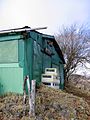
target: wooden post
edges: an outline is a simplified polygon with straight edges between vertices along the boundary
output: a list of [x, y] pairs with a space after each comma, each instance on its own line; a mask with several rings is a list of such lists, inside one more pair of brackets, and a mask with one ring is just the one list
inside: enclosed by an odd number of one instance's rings
[[29, 100], [29, 104], [30, 108], [29, 113], [30, 115], [31, 105], [31, 94], [30, 85], [29, 76], [27, 76], [27, 82], [28, 92]]
[[24, 94], [23, 99], [23, 108], [24, 106], [23, 110], [23, 114], [25, 117], [26, 107], [26, 92], [25, 88], [27, 81], [27, 75], [24, 80], [23, 89], [23, 96]]
[[26, 95], [25, 86], [27, 82], [28, 91], [29, 103], [30, 108], [29, 111], [29, 115], [35, 117], [35, 101], [36, 93], [35, 95], [36, 89], [36, 80], [31, 80], [31, 88], [30, 85], [29, 76], [27, 75], [24, 80], [24, 86], [23, 84], [24, 90], [24, 101], [23, 99], [24, 103], [24, 114], [25, 116], [25, 112], [26, 108], [25, 110], [26, 105], [25, 107], [26, 101]]
[[31, 116], [35, 116], [35, 103], [36, 91], [36, 87], [35, 89], [36, 85], [36, 80], [32, 80], [31, 83], [31, 103], [30, 114]]

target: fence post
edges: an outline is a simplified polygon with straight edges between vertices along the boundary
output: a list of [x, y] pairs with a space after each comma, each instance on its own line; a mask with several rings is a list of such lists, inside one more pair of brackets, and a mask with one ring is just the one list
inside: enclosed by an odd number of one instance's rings
[[30, 85], [29, 76], [27, 76], [27, 83], [28, 91], [29, 101], [30, 111], [29, 109], [29, 114], [30, 116], [31, 104], [32, 104], [31, 99], [31, 92]]
[[30, 108], [31, 106], [30, 110], [30, 114], [31, 116], [35, 116], [35, 103], [36, 91], [36, 80], [32, 80], [31, 83], [31, 104]]
[[36, 80], [31, 80], [31, 83], [29, 80], [29, 76], [27, 75], [24, 80], [24, 86], [23, 84], [24, 94], [24, 101], [23, 99], [24, 107], [24, 112], [23, 112], [25, 116], [26, 105], [25, 107], [26, 101], [26, 95], [25, 86], [27, 83], [28, 90], [29, 104], [30, 109], [29, 110], [29, 115], [34, 117], [35, 115], [35, 105], [36, 91]]

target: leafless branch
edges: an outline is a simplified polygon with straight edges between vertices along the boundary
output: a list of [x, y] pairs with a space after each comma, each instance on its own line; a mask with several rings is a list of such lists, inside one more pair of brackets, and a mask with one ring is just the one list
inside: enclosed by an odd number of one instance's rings
[[69, 27], [63, 27], [63, 29], [64, 30], [60, 31], [60, 33], [56, 35], [56, 39], [62, 51], [66, 62], [65, 69], [65, 78], [67, 79], [76, 69], [79, 64], [83, 64], [82, 65], [86, 63], [84, 62], [89, 62], [90, 64], [90, 30], [86, 28], [82, 25], [82, 26], [78, 28], [76, 25], [73, 25]]

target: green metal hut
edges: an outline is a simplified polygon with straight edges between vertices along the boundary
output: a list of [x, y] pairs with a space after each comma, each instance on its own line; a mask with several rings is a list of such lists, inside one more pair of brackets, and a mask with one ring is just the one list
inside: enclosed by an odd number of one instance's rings
[[53, 67], [58, 69], [60, 74], [60, 88], [63, 89], [64, 85], [64, 64], [65, 62], [61, 51], [56, 41], [55, 40], [54, 36], [47, 35], [40, 33], [33, 29], [27, 28], [20, 28], [16, 29], [12, 29], [0, 31], [0, 94], [3, 94], [9, 92], [13, 92], [22, 94], [23, 92], [23, 87], [24, 77], [29, 74], [30, 80], [35, 79], [38, 86], [41, 82], [41, 74], [44, 73], [45, 68], [48, 68]]

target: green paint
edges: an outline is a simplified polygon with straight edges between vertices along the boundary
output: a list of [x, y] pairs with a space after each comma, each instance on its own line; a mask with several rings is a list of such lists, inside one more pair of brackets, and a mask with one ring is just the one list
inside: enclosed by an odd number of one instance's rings
[[[55, 50], [54, 46], [51, 47], [48, 43], [49, 39], [54, 39], [54, 36], [44, 35], [34, 31], [33, 31], [26, 33], [29, 35], [26, 38], [21, 35], [21, 33], [5, 34], [0, 35], [0, 94], [7, 93], [5, 92], [10, 92], [23, 93], [23, 81], [26, 75], [28, 75], [30, 76], [30, 80], [35, 79], [38, 86], [41, 82], [41, 75], [45, 70], [45, 68], [54, 67], [58, 68], [60, 75], [61, 80], [60, 81], [60, 89], [63, 89], [64, 85], [64, 68], [63, 63], [59, 56]], [[40, 50], [44, 50], [45, 48], [49, 49], [55, 55], [51, 56], [50, 56]]]
[[40, 84], [42, 71], [42, 55], [41, 48], [40, 44], [36, 41], [34, 41], [34, 43], [33, 50], [34, 48], [33, 52], [34, 50], [33, 57], [33, 79], [36, 79], [37, 84]]
[[64, 86], [64, 65], [62, 64], [60, 64], [60, 90], [62, 88], [63, 90]]
[[6, 67], [10, 68], [15, 67], [19, 67], [19, 63], [3, 63], [5, 64], [0, 64], [0, 68], [8, 68]]
[[19, 66], [23, 68], [24, 66], [24, 41], [25, 40], [22, 39], [18, 40], [18, 56]]
[[14, 40], [18, 40], [22, 38], [22, 35], [18, 35], [16, 34], [14, 35], [5, 35], [1, 37], [0, 36], [0, 41], [9, 41], [7, 40], [11, 41]]
[[43, 73], [45, 70], [45, 68], [50, 68], [51, 66], [51, 57], [45, 54], [43, 56]]
[[14, 41], [6, 41], [0, 42], [0, 63], [13, 63], [11, 62], [15, 63], [18, 62], [18, 41], [16, 40], [12, 40]]
[[6, 67], [8, 68], [4, 67], [6, 68], [0, 68], [0, 94], [6, 93], [9, 92], [13, 92], [22, 94], [23, 92], [23, 69], [21, 68], [12, 68]]
[[[0, 66], [0, 94], [3, 94], [9, 92], [23, 93], [23, 68], [18, 67], [20, 66], [18, 61], [20, 61], [21, 62], [19, 58], [23, 55], [20, 55], [22, 54], [22, 50], [23, 50], [22, 44], [21, 43], [19, 47], [18, 40], [19, 39], [21, 39], [21, 37], [22, 36], [18, 35], [14, 34], [16, 35], [9, 35], [11, 36], [7, 35], [9, 36], [4, 35], [1, 37], [0, 38], [0, 63], [1, 61]], [[19, 56], [19, 53], [18, 55], [19, 51], [21, 51], [21, 53]]]
[[30, 38], [28, 38], [24, 43], [24, 76], [29, 75], [30, 77], [30, 81], [33, 77], [32, 73], [33, 74], [32, 72], [34, 71], [32, 70], [33, 68], [32, 69], [33, 65], [33, 40]]
[[60, 84], [60, 89], [63, 90], [64, 88], [64, 84]]

